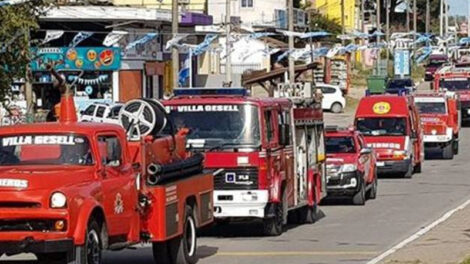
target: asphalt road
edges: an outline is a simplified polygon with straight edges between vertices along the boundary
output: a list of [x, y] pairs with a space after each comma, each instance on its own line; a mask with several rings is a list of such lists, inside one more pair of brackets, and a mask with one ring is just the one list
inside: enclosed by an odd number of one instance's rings
[[[414, 175], [412, 179], [392, 178], [380, 178], [377, 199], [368, 201], [365, 206], [350, 206], [347, 201], [330, 201], [321, 208], [326, 216], [316, 223], [311, 225], [289, 226], [286, 232], [278, 237], [264, 237], [260, 235], [260, 226], [240, 224], [223, 226], [207, 233], [198, 242], [199, 264], [262, 264], [287, 264], [354, 263], [365, 263], [439, 217], [446, 212], [470, 198], [470, 183], [467, 163], [470, 158], [470, 128], [464, 128], [460, 145], [461, 153], [452, 160], [426, 160], [423, 167], [423, 173]], [[126, 264], [130, 263], [149, 264], [154, 263], [150, 248], [145, 245], [136, 249], [105, 253], [104, 264]], [[326, 114], [327, 123], [346, 124], [352, 121], [348, 114], [336, 115]], [[14, 259], [32, 258], [24, 255]]]

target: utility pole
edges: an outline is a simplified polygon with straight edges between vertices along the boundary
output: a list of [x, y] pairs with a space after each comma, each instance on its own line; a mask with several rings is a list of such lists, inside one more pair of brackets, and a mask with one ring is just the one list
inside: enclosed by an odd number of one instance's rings
[[[173, 87], [178, 87], [179, 73], [179, 52], [176, 46], [175, 45], [172, 49], [172, 74], [173, 84], [172, 82]], [[178, 0], [173, 0], [172, 3], [172, 37], [176, 37], [178, 33], [179, 14], [178, 13]]]
[[444, 28], [444, 24], [443, 26], [444, 20], [444, 0], [440, 0], [440, 17], [439, 15], [440, 19], [440, 36], [442, 37], [444, 34], [443, 30]]
[[[293, 0], [287, 0], [288, 20], [288, 31], [293, 32], [294, 30], [294, 19], [293, 14], [294, 16], [293, 7]], [[289, 82], [292, 84], [296, 83], [295, 82], [295, 64], [294, 59], [293, 57], [289, 55], [288, 58], [289, 66]], [[290, 35], [289, 33], [288, 44], [289, 51], [292, 51], [294, 48], [294, 37], [291, 33]]]
[[406, 0], [406, 28], [407, 32], [410, 32], [410, 23], [409, 10], [410, 12], [409, 7], [409, 0]]
[[[341, 0], [341, 18], [342, 34], [344, 36], [345, 34], [345, 5], [344, 7], [345, 3], [344, 0]], [[345, 41], [344, 37], [342, 40], [342, 44], [344, 47]]]
[[231, 44], [230, 40], [231, 24], [231, 0], [226, 0], [226, 15], [225, 19], [226, 27], [226, 63], [225, 67], [226, 77], [226, 81], [227, 85], [231, 85], [232, 78], [231, 73], [232, 75], [231, 62]]
[[413, 0], [413, 30], [415, 34], [414, 35], [414, 40], [416, 40], [416, 33], [418, 33], [417, 26], [417, 0]]
[[[386, 16], [386, 38], [387, 46], [390, 42], [390, 8], [389, 1], [391, 0], [385, 0]], [[389, 50], [387, 47], [386, 52], [386, 56], [387, 68], [388, 70], [389, 54]]]
[[365, 32], [365, 0], [361, 0], [361, 29], [364, 34]]
[[[380, 41], [380, 34], [377, 33], [381, 32], [381, 13], [380, 15], [381, 6], [380, 4], [381, 0], [377, 0], [377, 5], [376, 3], [377, 8], [376, 12], [377, 12], [376, 16], [377, 20], [376, 22], [377, 24], [376, 28], [377, 34], [377, 39], [376, 37], [377, 43], [377, 45]], [[380, 65], [381, 55], [380, 48], [378, 51], [376, 63], [377, 65], [376, 64], [377, 75], [381, 74], [380, 73]]]
[[468, 11], [467, 20], [467, 25], [468, 37], [470, 37], [470, 2], [467, 2]]
[[425, 30], [427, 34], [430, 33], [430, 0], [426, 0], [426, 17], [425, 26]]
[[449, 21], [448, 18], [448, 7], [447, 0], [444, 0], [444, 4], [445, 16], [445, 25], [444, 32], [447, 37], [448, 34]]

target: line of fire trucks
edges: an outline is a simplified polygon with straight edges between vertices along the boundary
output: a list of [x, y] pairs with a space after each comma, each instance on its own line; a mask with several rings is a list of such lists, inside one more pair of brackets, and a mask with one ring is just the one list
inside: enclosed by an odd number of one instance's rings
[[368, 95], [360, 100], [352, 128], [324, 127], [320, 93], [307, 84], [280, 84], [272, 91], [273, 97], [261, 98], [248, 96], [246, 89], [175, 89], [174, 97], [161, 103], [151, 99], [132, 100], [124, 105], [119, 113], [121, 125], [100, 123], [78, 122], [71, 92], [59, 75], [52, 70], [64, 91], [57, 122], [0, 127], [0, 254], [34, 253], [40, 263], [63, 263], [100, 264], [102, 251], [125, 249], [139, 243], [151, 243], [156, 263], [191, 264], [197, 262], [197, 230], [214, 222], [235, 221], [260, 221], [265, 235], [274, 236], [281, 235], [287, 222], [313, 223], [320, 217], [319, 204], [327, 196], [348, 196], [354, 205], [364, 205], [367, 199], [375, 199], [378, 191], [377, 173], [391, 173], [408, 178], [421, 171], [425, 156], [436, 152], [447, 160], [458, 154], [461, 123], [470, 118], [470, 69], [463, 65], [445, 66], [436, 72], [432, 92], [411, 95], [405, 91], [398, 95]]

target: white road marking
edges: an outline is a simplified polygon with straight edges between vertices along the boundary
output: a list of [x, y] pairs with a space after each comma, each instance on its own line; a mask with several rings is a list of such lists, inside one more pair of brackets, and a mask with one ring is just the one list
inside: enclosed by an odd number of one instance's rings
[[376, 264], [383, 260], [387, 257], [394, 253], [425, 234], [435, 227], [442, 223], [451, 217], [455, 213], [467, 207], [470, 203], [470, 199], [462, 204], [455, 208], [447, 212], [442, 216], [427, 226], [421, 229], [412, 235], [381, 254], [365, 264]]

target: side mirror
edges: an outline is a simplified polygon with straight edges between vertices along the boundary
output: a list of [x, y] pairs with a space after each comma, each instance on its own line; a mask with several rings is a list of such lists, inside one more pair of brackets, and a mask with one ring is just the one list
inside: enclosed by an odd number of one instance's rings
[[82, 115], [86, 112], [84, 110], [80, 110], [79, 114], [80, 113]]
[[368, 148], [363, 148], [362, 150], [361, 148], [360, 154], [363, 155], [367, 155], [372, 153], [372, 149]]
[[281, 125], [279, 125], [279, 144], [284, 146], [289, 145], [290, 141], [290, 129], [289, 125], [285, 124]]

